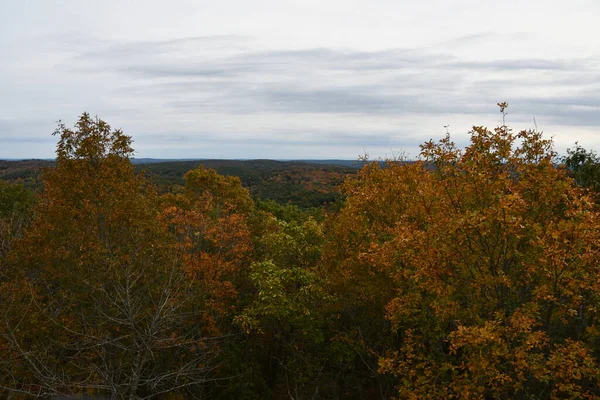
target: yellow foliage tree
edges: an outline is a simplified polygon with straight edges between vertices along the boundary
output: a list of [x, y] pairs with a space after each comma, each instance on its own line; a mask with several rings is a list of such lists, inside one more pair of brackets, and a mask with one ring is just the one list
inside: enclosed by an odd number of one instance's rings
[[599, 231], [599, 215], [592, 199], [577, 188], [565, 170], [556, 166], [552, 143], [536, 131], [513, 132], [504, 125], [492, 130], [481, 127], [473, 127], [470, 144], [464, 151], [457, 148], [448, 136], [438, 142], [429, 141], [422, 146], [422, 161], [411, 163], [391, 163], [382, 169], [375, 163], [364, 168], [359, 179], [346, 184], [347, 202], [341, 213], [328, 250], [332, 277], [345, 301], [344, 308], [372, 306], [391, 323], [388, 333], [396, 349], [379, 355], [379, 371], [395, 377], [399, 398], [592, 398], [599, 395], [598, 333], [598, 306], [600, 298]]

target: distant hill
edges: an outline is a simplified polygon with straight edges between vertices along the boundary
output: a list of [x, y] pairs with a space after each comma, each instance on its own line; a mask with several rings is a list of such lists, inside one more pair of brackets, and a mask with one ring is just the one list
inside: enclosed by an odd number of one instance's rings
[[142, 164], [136, 164], [136, 168], [145, 171], [152, 180], [164, 191], [170, 190], [176, 185], [184, 185], [183, 175], [188, 171], [202, 165], [206, 168], [211, 168], [223, 175], [238, 176], [243, 184], [250, 192], [253, 197], [265, 200], [272, 200], [282, 203], [294, 204], [303, 207], [316, 207], [337, 201], [340, 197], [339, 186], [348, 175], [354, 175], [358, 168], [334, 164], [323, 164], [315, 162], [301, 161], [251, 160], [189, 160], [187, 161], [160, 161]]
[[54, 166], [54, 161], [35, 159], [30, 160], [0, 160], [0, 179], [14, 183], [20, 183], [31, 189], [40, 187], [39, 178], [40, 171], [44, 168]]
[[[238, 176], [254, 198], [275, 201], [286, 204], [293, 204], [303, 207], [316, 207], [335, 202], [340, 199], [339, 186], [347, 176], [355, 174], [362, 164], [356, 161], [344, 160], [292, 160], [288, 161], [268, 160], [214, 160], [206, 159], [184, 160], [166, 160], [142, 158], [131, 160], [137, 170], [142, 171], [165, 193], [178, 185], [183, 185], [185, 172], [201, 166], [214, 169], [220, 174]], [[0, 160], [0, 179], [16, 183], [21, 183], [30, 188], [40, 188], [39, 176], [41, 169], [55, 165], [53, 160]]]
[[[325, 165], [335, 165], [356, 168], [360, 168], [364, 165], [364, 161], [356, 160], [328, 159], [324, 160], [314, 159], [282, 159], [280, 160], [277, 159], [268, 161], [275, 161], [297, 163], [303, 163]], [[241, 161], [245, 162], [254, 161], [260, 161], [256, 159], [250, 159], [220, 160], [201, 158], [168, 159], [142, 158], [134, 158], [131, 160], [133, 164], [148, 164], [174, 162], [201, 161]]]
[[356, 159], [354, 160], [327, 159], [329, 160], [296, 160], [294, 161], [309, 163], [313, 164], [328, 165], [334, 165], [343, 166], [360, 169], [364, 166], [364, 162]]

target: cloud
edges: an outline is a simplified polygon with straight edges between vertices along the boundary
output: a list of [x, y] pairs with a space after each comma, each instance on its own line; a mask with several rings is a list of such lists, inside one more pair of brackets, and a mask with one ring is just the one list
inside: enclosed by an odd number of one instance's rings
[[596, 92], [583, 91], [576, 95], [552, 95], [545, 98], [526, 96], [515, 99], [516, 106], [524, 112], [527, 112], [539, 119], [541, 117], [547, 121], [561, 125], [582, 126], [600, 126], [600, 95]]
[[[576, 108], [585, 99], [585, 106], [598, 107], [600, 103], [595, 96], [581, 97], [586, 84], [598, 79], [598, 64], [596, 59], [566, 60], [528, 59], [509, 59], [474, 61], [462, 60], [443, 50], [441, 45], [428, 49], [394, 49], [372, 52], [319, 48], [296, 50], [252, 50], [247, 37], [217, 36], [183, 38], [175, 40], [139, 42], [111, 45], [78, 54], [70, 68], [110, 72], [119, 76], [128, 84], [117, 89], [139, 97], [154, 96], [169, 112], [182, 114], [212, 112], [227, 113], [254, 113], [277, 112], [284, 114], [320, 113], [331, 114], [390, 115], [457, 113], [491, 113], [496, 102], [506, 100], [528, 105], [518, 112], [547, 115], [552, 114], [554, 122], [564, 124], [597, 124], [589, 111]], [[550, 93], [544, 96], [528, 96], [527, 91], [543, 92], [553, 82], [570, 92], [570, 96], [555, 96]], [[453, 43], [479, 41], [495, 35], [486, 33], [455, 39]]]
[[[58, 108], [53, 118], [72, 117], [61, 113], [85, 109], [136, 135], [136, 142], [161, 143], [190, 147], [200, 141], [215, 148], [234, 143], [242, 149], [243, 143], [257, 147], [280, 148], [325, 146], [395, 148], [416, 148], [426, 135], [432, 135], [450, 120], [466, 132], [469, 124], [455, 122], [456, 116], [477, 125], [497, 111], [495, 103], [508, 100], [510, 117], [518, 121], [530, 121], [534, 117], [549, 124], [568, 126], [597, 127], [600, 123], [600, 83], [600, 61], [592, 57], [575, 59], [515, 58], [482, 59], [459, 57], [453, 49], [503, 39], [502, 34], [482, 33], [457, 38], [424, 48], [401, 48], [372, 51], [319, 47], [299, 49], [260, 48], [251, 37], [230, 35], [182, 37], [177, 39], [118, 42], [61, 35], [53, 37], [48, 51], [59, 61], [52, 63], [53, 88], [65, 88], [64, 107]], [[13, 136], [4, 142], [33, 139], [22, 123], [11, 127], [0, 122], [0, 130]], [[33, 130], [44, 127], [43, 134], [48, 134], [55, 125], [28, 125]], [[510, 40], [526, 39], [528, 34], [518, 33], [503, 37]]]
[[[146, 135], [144, 143], [140, 148], [137, 142], [133, 145], [143, 152], [156, 148], [160, 148], [160, 154], [166, 158], [199, 157], [198, 153], [213, 158], [240, 158], [249, 159], [269, 157], [278, 159], [335, 158], [353, 158], [375, 151], [381, 156], [398, 154], [400, 150], [409, 150], [407, 155], [417, 155], [420, 151], [415, 147], [413, 138], [408, 139], [397, 131], [370, 133], [356, 133], [345, 131], [319, 131], [287, 130], [275, 136], [265, 137], [263, 132], [254, 133], [250, 132], [247, 137], [228, 138], [210, 133], [197, 132], [192, 135], [177, 133], [167, 133]], [[180, 152], [182, 147], [188, 148], [189, 152], [185, 153]]]
[[152, 134], [146, 135], [146, 137], [157, 141], [180, 144], [192, 143], [201, 137], [203, 143], [220, 144], [228, 144], [235, 143], [242, 144], [278, 146], [329, 146], [333, 145], [340, 146], [362, 146], [366, 143], [375, 147], [384, 147], [389, 146], [394, 147], [407, 145], [410, 144], [399, 135], [399, 131], [395, 131], [371, 133], [369, 132], [359, 133], [348, 131], [315, 130], [307, 131], [289, 129], [291, 130], [282, 131], [278, 137], [261, 137], [261, 133], [249, 134], [250, 137], [224, 138], [213, 133], [203, 132], [197, 132], [193, 135], [182, 133], [172, 133]]
[[[46, 121], [33, 118], [34, 119], [0, 119], [0, 142], [13, 143], [24, 142], [28, 143], [35, 142], [56, 142], [48, 133], [52, 133], [57, 126], [57, 121]], [[44, 129], [48, 130], [42, 134], [33, 134], [37, 132]]]
[[68, 35], [52, 36], [54, 43], [66, 50], [72, 50], [77, 52], [82, 56], [80, 60], [114, 60], [170, 54], [171, 55], [197, 49], [205, 51], [212, 49], [222, 50], [226, 48], [231, 50], [245, 47], [251, 38], [247, 36], [235, 35], [217, 35], [186, 37], [166, 40], [115, 42], [91, 38], [83, 38], [79, 35]]

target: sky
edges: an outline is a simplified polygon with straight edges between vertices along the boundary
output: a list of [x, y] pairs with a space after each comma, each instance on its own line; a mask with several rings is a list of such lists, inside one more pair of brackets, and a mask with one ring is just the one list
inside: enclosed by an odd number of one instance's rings
[[371, 158], [401, 156], [416, 158], [423, 141], [442, 139], [448, 129], [457, 144], [467, 146], [471, 127], [501, 125], [497, 102], [509, 102], [507, 123], [517, 130], [536, 128], [553, 138], [559, 154], [578, 142], [587, 149], [600, 149], [600, 0], [452, 0], [210, 0], [139, 0], [0, 0], [0, 158], [53, 158], [56, 140], [52, 134], [59, 119], [71, 127], [84, 110], [132, 136], [137, 158], [354, 159], [367, 153]]

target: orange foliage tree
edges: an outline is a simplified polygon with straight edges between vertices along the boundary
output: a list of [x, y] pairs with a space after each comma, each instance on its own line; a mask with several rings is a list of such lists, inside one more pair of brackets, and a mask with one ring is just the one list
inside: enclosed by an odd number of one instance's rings
[[[44, 189], [35, 212], [35, 218], [22, 240], [18, 240], [8, 257], [8, 267], [2, 293], [2, 323], [0, 329], [0, 382], [8, 395], [39, 396], [80, 393], [108, 395], [116, 399], [154, 398], [162, 393], [178, 394], [197, 393], [211, 378], [220, 332], [208, 316], [215, 311], [214, 287], [221, 276], [214, 270], [197, 274], [198, 264], [216, 262], [213, 258], [206, 261], [202, 249], [183, 247], [174, 236], [170, 212], [142, 175], [136, 175], [129, 160], [132, 151], [130, 138], [101, 120], [82, 114], [74, 131], [61, 125], [56, 132], [59, 137], [56, 167], [43, 173]], [[206, 215], [212, 211], [199, 208], [191, 222], [195, 238], [202, 237], [204, 241], [216, 240], [222, 252], [209, 257], [227, 257], [228, 248], [223, 234], [217, 238], [204, 232]], [[218, 222], [213, 222], [210, 229], [219, 230]]]
[[351, 340], [364, 346], [379, 363], [379, 372], [394, 376], [399, 398], [592, 398], [599, 395], [598, 312], [600, 289], [598, 256], [599, 216], [593, 200], [576, 187], [563, 168], [557, 168], [551, 142], [535, 131], [512, 132], [505, 124], [493, 130], [474, 126], [469, 146], [462, 152], [449, 137], [422, 145], [422, 161], [411, 163], [391, 163], [382, 169], [377, 163], [364, 167], [359, 178], [346, 184], [347, 201], [335, 223], [325, 252], [330, 275], [342, 304]]
[[178, 250], [182, 255], [182, 268], [190, 279], [202, 282], [201, 293], [196, 293], [196, 299], [203, 299], [208, 306], [203, 317], [205, 322], [211, 326], [215, 334], [223, 330], [227, 330], [235, 310], [236, 287], [244, 274], [244, 267], [249, 265], [252, 251], [248, 221], [254, 205], [247, 190], [241, 186], [239, 178], [219, 175], [213, 170], [200, 167], [186, 173], [184, 193], [164, 195], [161, 200], [163, 209], [160, 217], [168, 227]]

